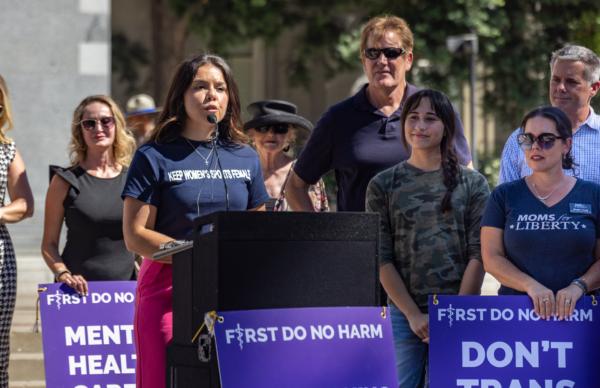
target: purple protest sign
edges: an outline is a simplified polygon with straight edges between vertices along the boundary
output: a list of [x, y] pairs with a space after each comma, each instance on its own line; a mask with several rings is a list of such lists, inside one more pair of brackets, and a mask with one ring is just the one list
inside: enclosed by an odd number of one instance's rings
[[597, 387], [600, 383], [600, 369], [597, 365], [600, 354], [600, 307], [593, 304], [590, 296], [578, 301], [574, 314], [568, 321], [542, 320], [535, 314], [530, 298], [526, 296], [492, 296], [486, 297], [452, 296], [437, 296], [438, 303], [429, 302], [430, 362], [430, 387], [435, 388], [460, 387], [465, 388], [552, 388]]
[[79, 296], [69, 287], [61, 283], [39, 285], [44, 291], [40, 292], [40, 303], [46, 384], [50, 388], [135, 388], [135, 351], [133, 341], [133, 322], [135, 289], [136, 281], [113, 281], [109, 282], [89, 282], [89, 296]]
[[215, 323], [215, 331], [222, 388], [280, 387], [294, 388], [345, 387], [393, 388], [397, 386], [394, 352], [389, 316], [384, 316], [382, 307], [337, 307], [333, 308], [307, 308], [220, 312], [223, 321]]

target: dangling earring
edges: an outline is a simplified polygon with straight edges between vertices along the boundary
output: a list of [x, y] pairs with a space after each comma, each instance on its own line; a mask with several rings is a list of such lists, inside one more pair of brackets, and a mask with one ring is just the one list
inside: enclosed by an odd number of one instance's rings
[[288, 152], [290, 150], [291, 146], [291, 145], [289, 142], [288, 144], [284, 146], [283, 151], [284, 152]]

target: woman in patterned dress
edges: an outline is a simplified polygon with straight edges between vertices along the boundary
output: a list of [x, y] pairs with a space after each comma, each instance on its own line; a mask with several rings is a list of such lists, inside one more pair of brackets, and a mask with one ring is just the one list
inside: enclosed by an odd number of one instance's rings
[[[280, 211], [291, 211], [285, 196], [285, 188], [291, 171], [296, 160], [290, 155], [294, 143], [301, 134], [308, 134], [314, 126], [306, 119], [296, 114], [297, 110], [295, 105], [286, 101], [276, 100], [267, 100], [251, 103], [247, 109], [254, 117], [244, 125], [244, 129], [251, 138], [259, 155], [266, 189], [271, 199], [267, 204], [267, 210]], [[324, 182], [320, 179], [317, 184], [309, 186], [309, 194], [316, 212], [329, 211], [329, 207]]]
[[[8, 370], [10, 330], [16, 297], [16, 263], [14, 249], [7, 229], [5, 224], [18, 222], [33, 215], [33, 196], [27, 179], [24, 162], [13, 141], [6, 137], [6, 131], [12, 128], [13, 124], [7, 88], [4, 79], [0, 75], [0, 204], [4, 205], [0, 207], [0, 388], [8, 388]], [[10, 203], [4, 206], [7, 191], [10, 198]]]

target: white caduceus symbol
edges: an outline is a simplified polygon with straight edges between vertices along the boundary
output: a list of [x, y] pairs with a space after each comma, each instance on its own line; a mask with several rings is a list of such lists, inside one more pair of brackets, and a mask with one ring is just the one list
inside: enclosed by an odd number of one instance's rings
[[243, 337], [243, 331], [239, 323], [238, 323], [236, 328], [235, 331], [237, 334], [237, 339], [239, 343], [240, 350], [243, 350], [243, 342], [244, 344]]
[[62, 309], [61, 308], [61, 297], [62, 293], [58, 290], [57, 289], [55, 293], [56, 297], [56, 305], [58, 310]]
[[449, 325], [451, 328], [453, 321], [454, 310], [455, 310], [452, 306], [452, 304], [450, 304], [447, 310], [448, 312]]

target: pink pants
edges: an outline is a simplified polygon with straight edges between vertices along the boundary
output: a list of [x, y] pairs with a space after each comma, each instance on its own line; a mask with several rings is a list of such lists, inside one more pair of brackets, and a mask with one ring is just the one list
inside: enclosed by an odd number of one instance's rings
[[136, 304], [134, 322], [135, 343], [137, 355], [136, 378], [136, 388], [164, 388], [166, 380], [166, 348], [172, 337], [172, 266], [168, 264], [161, 264], [148, 259], [144, 259], [139, 274], [136, 295]]

